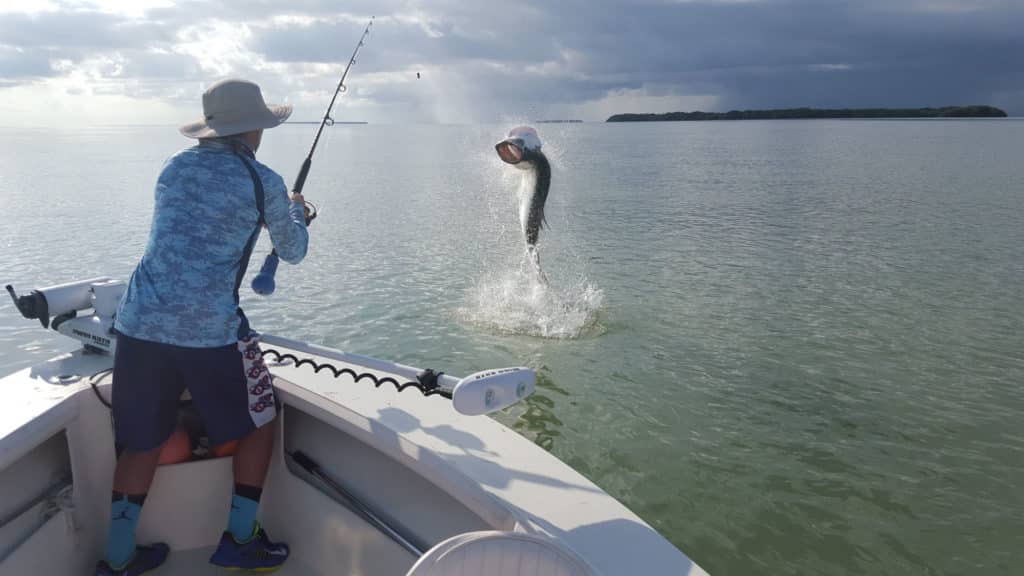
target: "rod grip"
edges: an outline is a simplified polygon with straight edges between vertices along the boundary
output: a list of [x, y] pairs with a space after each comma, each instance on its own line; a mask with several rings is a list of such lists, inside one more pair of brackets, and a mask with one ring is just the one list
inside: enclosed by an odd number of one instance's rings
[[273, 250], [266, 258], [259, 272], [254, 278], [251, 285], [253, 291], [262, 295], [270, 295], [275, 291], [276, 285], [274, 278], [279, 264], [279, 258]]
[[307, 177], [311, 166], [311, 156], [307, 156], [303, 163], [297, 176], [292, 189], [293, 193], [297, 193], [301, 194]]

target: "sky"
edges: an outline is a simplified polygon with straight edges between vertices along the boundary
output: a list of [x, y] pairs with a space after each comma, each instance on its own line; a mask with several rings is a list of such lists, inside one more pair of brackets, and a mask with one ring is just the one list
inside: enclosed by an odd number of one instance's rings
[[242, 77], [259, 83], [268, 102], [292, 104], [296, 120], [319, 120], [365, 24], [375, 16], [373, 30], [348, 78], [335, 118], [376, 123], [466, 123], [553, 119], [603, 120], [613, 113], [813, 107], [912, 107], [981, 104], [997, 105], [1015, 116], [1024, 113], [1024, 0], [466, 0], [3, 0], [0, 4], [0, 125], [182, 124], [201, 117], [201, 93], [209, 83], [225, 77]]

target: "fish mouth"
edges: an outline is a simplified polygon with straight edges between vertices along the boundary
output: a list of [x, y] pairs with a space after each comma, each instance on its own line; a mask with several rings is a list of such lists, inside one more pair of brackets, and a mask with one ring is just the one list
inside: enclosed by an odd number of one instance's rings
[[508, 138], [495, 145], [496, 151], [501, 160], [509, 164], [515, 165], [523, 161], [524, 155], [524, 144], [522, 139], [514, 138]]
[[530, 160], [529, 156], [534, 152], [539, 153], [542, 146], [540, 139], [535, 129], [529, 126], [519, 126], [512, 129], [504, 140], [495, 145], [496, 152], [501, 159], [508, 164], [515, 165], [519, 164], [525, 160]]

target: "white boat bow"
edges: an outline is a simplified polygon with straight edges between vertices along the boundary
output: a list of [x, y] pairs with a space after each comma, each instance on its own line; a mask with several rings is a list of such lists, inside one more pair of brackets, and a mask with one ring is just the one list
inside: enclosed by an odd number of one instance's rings
[[[551, 454], [490, 418], [462, 414], [441, 393], [425, 397], [420, 391], [373, 385], [367, 378], [356, 382], [347, 371], [404, 381], [414, 369], [268, 335], [264, 348], [282, 410], [276, 422], [277, 444], [264, 492], [261, 521], [276, 538], [289, 543], [293, 554], [280, 574], [348, 575], [457, 574], [478, 562], [464, 574], [533, 574], [548, 562], [564, 562], [551, 574], [654, 575], [698, 575], [706, 573], [626, 507]], [[0, 575], [79, 575], [89, 573], [104, 547], [115, 458], [110, 412], [100, 399], [109, 397], [111, 356], [82, 349], [0, 379], [6, 400], [0, 409]], [[169, 561], [154, 574], [216, 574], [206, 562], [226, 523], [232, 483], [231, 459], [212, 457], [159, 467], [137, 529], [140, 542], [165, 541], [173, 548]], [[292, 455], [298, 452], [318, 464], [320, 476], [297, 464]], [[332, 481], [359, 501], [356, 506], [330, 485]], [[402, 545], [388, 529], [409, 541]], [[329, 364], [336, 370], [314, 369]]]

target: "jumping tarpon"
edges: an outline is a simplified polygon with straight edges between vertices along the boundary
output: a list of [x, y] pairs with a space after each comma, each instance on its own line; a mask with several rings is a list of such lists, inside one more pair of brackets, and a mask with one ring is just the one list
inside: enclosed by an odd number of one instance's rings
[[539, 256], [536, 246], [540, 229], [546, 224], [544, 209], [551, 181], [551, 171], [549, 162], [541, 150], [541, 142], [535, 129], [527, 126], [519, 126], [511, 130], [506, 138], [495, 145], [496, 152], [503, 161], [525, 171], [520, 196], [520, 218], [526, 242], [528, 254], [537, 271], [544, 277], [540, 271]]

